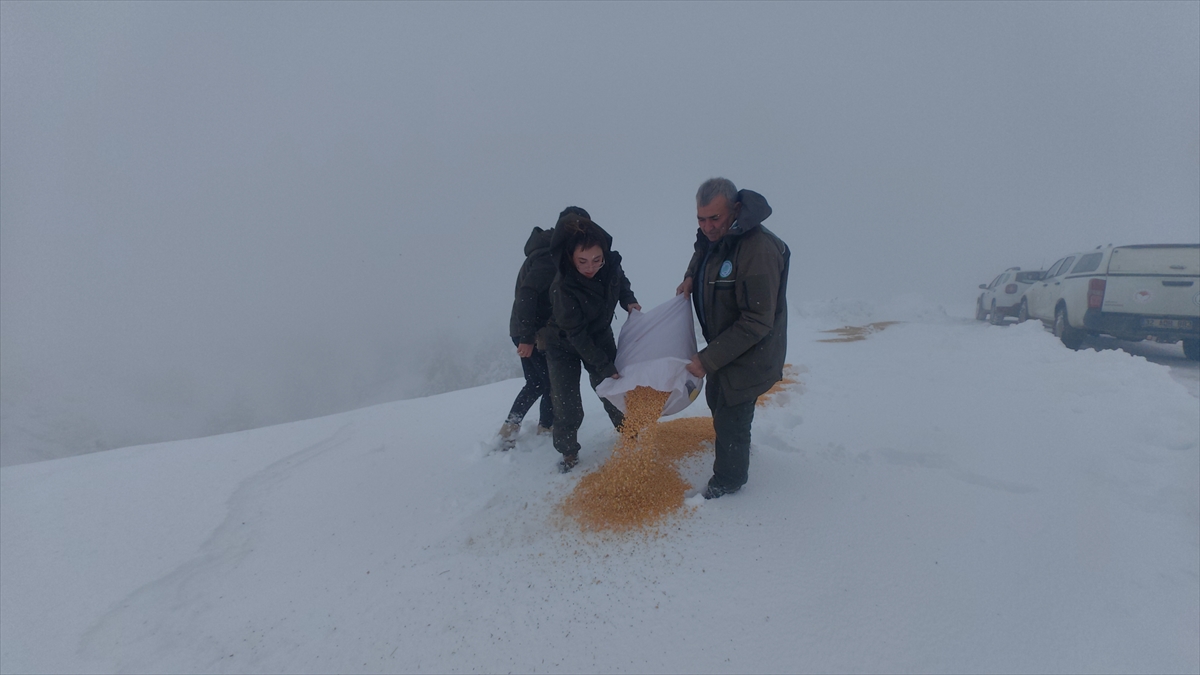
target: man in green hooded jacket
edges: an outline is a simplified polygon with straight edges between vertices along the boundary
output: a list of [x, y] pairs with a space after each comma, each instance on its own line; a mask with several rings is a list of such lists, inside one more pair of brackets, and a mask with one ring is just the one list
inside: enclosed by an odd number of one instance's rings
[[707, 378], [706, 398], [712, 412], [716, 434], [714, 472], [702, 495], [709, 500], [738, 491], [748, 479], [750, 435], [756, 400], [781, 379], [785, 361], [787, 312], [786, 293], [790, 251], [785, 243], [761, 224], [772, 212], [764, 196], [749, 190], [738, 191], [731, 181], [715, 177], [702, 184], [697, 193], [698, 230], [692, 259], [677, 293], [690, 293], [707, 344], [686, 368], [694, 375]]

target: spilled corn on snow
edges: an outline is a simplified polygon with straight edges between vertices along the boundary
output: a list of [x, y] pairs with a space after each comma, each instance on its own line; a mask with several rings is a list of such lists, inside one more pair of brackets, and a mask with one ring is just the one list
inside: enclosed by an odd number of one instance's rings
[[[682, 510], [686, 493], [690, 486], [679, 474], [678, 466], [681, 461], [711, 450], [715, 435], [711, 417], [687, 417], [660, 423], [659, 417], [670, 394], [647, 387], [637, 387], [625, 395], [626, 414], [619, 441], [608, 461], [596, 470], [582, 477], [562, 504], [563, 512], [574, 519], [583, 530], [621, 532], [653, 527], [669, 516]], [[759, 399], [760, 406], [773, 402], [778, 396], [803, 387], [799, 377], [808, 369], [785, 364], [783, 379]]]
[[794, 366], [790, 364], [785, 364], [782, 379], [774, 384], [767, 392], [760, 396], [755, 405], [760, 408], [773, 404], [778, 401], [786, 403], [786, 397], [781, 400], [780, 395], [790, 391], [797, 390], [803, 393], [803, 384], [799, 379], [801, 374], [809, 371], [805, 366]]
[[575, 519], [585, 531], [625, 531], [654, 526], [670, 515], [682, 509], [685, 495], [690, 486], [677, 472], [676, 462], [704, 451], [704, 442], [712, 443], [714, 434], [711, 417], [683, 418], [660, 424], [659, 418], [669, 394], [646, 387], [638, 387], [625, 395], [626, 414], [619, 441], [610, 459], [598, 469], [582, 477], [562, 505], [564, 512]]
[[883, 330], [890, 326], [900, 323], [896, 321], [882, 321], [868, 324], [864, 326], [846, 326], [837, 329], [822, 331], [824, 333], [834, 333], [840, 337], [818, 340], [818, 342], [835, 343], [854, 342], [864, 340], [870, 335]]

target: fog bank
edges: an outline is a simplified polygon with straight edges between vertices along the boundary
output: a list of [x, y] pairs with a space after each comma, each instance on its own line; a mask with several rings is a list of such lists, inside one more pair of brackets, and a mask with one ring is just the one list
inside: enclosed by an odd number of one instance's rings
[[1081, 246], [1200, 240], [1200, 5], [1193, 3], [774, 3], [700, 4], [388, 3], [2, 3], [0, 19], [0, 463], [247, 428], [487, 382], [520, 373], [506, 333], [513, 281], [530, 227], [549, 227], [564, 205], [579, 204], [613, 234], [639, 298], [648, 307], [669, 297], [686, 263], [694, 230], [692, 195], [702, 179], [721, 174], [768, 197], [776, 214], [766, 223], [793, 247], [790, 297], [881, 299], [916, 293], [934, 302], [970, 308], [976, 286], [1011, 264], [1034, 268]]

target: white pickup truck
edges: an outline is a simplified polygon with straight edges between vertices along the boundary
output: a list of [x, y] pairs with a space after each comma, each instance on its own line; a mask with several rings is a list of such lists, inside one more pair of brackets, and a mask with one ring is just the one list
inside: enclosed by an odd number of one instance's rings
[[1068, 348], [1078, 349], [1086, 335], [1106, 334], [1122, 340], [1137, 341], [1147, 339], [1168, 343], [1182, 341], [1185, 353], [1191, 360], [1200, 360], [1200, 243], [1104, 247], [1063, 257], [1054, 263], [1042, 278], [1027, 288], [1018, 308], [1018, 321], [1036, 317], [1048, 325]]

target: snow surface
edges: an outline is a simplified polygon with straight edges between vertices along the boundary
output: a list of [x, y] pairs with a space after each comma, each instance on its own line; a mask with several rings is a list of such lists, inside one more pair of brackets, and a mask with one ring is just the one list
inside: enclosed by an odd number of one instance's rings
[[[582, 474], [604, 461], [615, 438], [595, 397], [587, 397], [581, 467], [559, 476], [549, 439], [533, 436], [534, 414], [512, 453], [487, 452], [520, 380], [216, 437], [136, 447], [0, 469], [0, 669], [4, 672], [863, 672], [1200, 672], [1200, 401], [1163, 366], [1117, 350], [1068, 351], [1036, 323], [998, 327], [951, 317], [913, 300], [882, 308], [833, 301], [792, 308], [789, 360], [801, 370], [801, 382], [755, 416], [750, 482], [740, 494], [693, 505], [654, 537], [583, 536], [556, 518], [556, 507]], [[887, 319], [905, 320], [858, 343], [822, 343], [827, 328]], [[686, 477], [699, 487], [708, 476], [708, 458], [686, 465]], [[702, 398], [682, 415], [707, 414]]]

